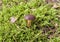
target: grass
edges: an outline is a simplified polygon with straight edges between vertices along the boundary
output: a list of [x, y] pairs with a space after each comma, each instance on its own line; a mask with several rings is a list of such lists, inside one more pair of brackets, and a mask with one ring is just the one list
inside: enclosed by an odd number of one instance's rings
[[[37, 0], [3, 0], [2, 7], [2, 9], [0, 11], [0, 42], [60, 42], [60, 36], [59, 38], [60, 33], [59, 35], [60, 31], [60, 22], [59, 24], [60, 20], [60, 16], [59, 18], [60, 13], [60, 9], [59, 11], [60, 7], [59, 9], [57, 9], [51, 8], [53, 7], [49, 4], [46, 4], [44, 0], [39, 0], [41, 1]], [[29, 28], [25, 25], [27, 24], [25, 19], [24, 18], [25, 14], [26, 16], [28, 14], [33, 14], [36, 18], [33, 22], [30, 28]], [[50, 30], [49, 32], [49, 30], [47, 31], [46, 28], [52, 28], [57, 29], [54, 31], [57, 31], [52, 34], [55, 34], [51, 36], [54, 36], [52, 38], [48, 39], [48, 35], [52, 35], [49, 33], [54, 32]], [[16, 22], [15, 23], [11, 23], [10, 21], [10, 17], [14, 17], [13, 16], [17, 18]], [[45, 31], [43, 30], [44, 28], [45, 30]], [[46, 30], [47, 32], [45, 32]], [[44, 32], [46, 33], [43, 33]]]

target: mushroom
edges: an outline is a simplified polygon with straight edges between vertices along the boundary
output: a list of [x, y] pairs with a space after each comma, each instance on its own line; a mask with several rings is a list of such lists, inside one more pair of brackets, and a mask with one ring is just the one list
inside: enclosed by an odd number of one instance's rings
[[27, 26], [30, 27], [31, 25], [31, 23], [34, 19], [35, 21], [35, 17], [36, 16], [29, 14], [24, 17], [25, 19], [26, 21], [27, 19]]

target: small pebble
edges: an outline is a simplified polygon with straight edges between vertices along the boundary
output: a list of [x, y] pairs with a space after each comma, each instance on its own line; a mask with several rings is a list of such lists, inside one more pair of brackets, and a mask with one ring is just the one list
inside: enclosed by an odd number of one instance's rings
[[17, 19], [18, 18], [12, 17], [10, 19], [11, 24], [12, 23], [14, 23]]
[[57, 8], [60, 7], [56, 4], [54, 4], [52, 8]]

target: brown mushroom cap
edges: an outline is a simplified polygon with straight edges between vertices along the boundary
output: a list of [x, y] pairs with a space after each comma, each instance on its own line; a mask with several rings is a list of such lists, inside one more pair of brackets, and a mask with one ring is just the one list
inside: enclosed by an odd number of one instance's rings
[[35, 16], [30, 14], [28, 16], [27, 14], [24, 18], [27, 20], [34, 20], [35, 18]]

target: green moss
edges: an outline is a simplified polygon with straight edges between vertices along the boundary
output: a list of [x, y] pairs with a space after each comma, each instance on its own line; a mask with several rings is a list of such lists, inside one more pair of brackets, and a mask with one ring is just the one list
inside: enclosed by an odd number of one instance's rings
[[[0, 42], [48, 42], [52, 41], [47, 39], [49, 38], [45, 37], [47, 36], [42, 34], [42, 29], [40, 28], [45, 28], [43, 27], [48, 25], [49, 26], [54, 26], [54, 24], [50, 22], [53, 21], [54, 23], [58, 23], [58, 25], [60, 21], [59, 20], [57, 16], [58, 15], [60, 14], [59, 10], [60, 12], [60, 10], [53, 9], [51, 6], [52, 5], [47, 4], [42, 0], [38, 1], [40, 0], [29, 0], [26, 2], [23, 0], [13, 0], [15, 1], [7, 0], [3, 0], [3, 8], [2, 6], [3, 9], [0, 13]], [[36, 18], [33, 22], [30, 28], [26, 27], [26, 23], [27, 24], [24, 18], [25, 14], [26, 16], [28, 14], [32, 14], [36, 16]], [[14, 16], [18, 19], [17, 20], [15, 23], [10, 23], [10, 17], [11, 17]], [[59, 42], [59, 41], [57, 38], [54, 42]], [[57, 28], [58, 30], [60, 27], [60, 26]], [[52, 39], [53, 40], [56, 38]], [[17, 6], [16, 4], [17, 2]], [[15, 4], [15, 2], [16, 2], [16, 3]], [[57, 15], [57, 13], [58, 13], [58, 14]], [[38, 26], [38, 27], [37, 28], [37, 26]], [[39, 29], [38, 30], [38, 28], [39, 28]], [[37, 39], [38, 39], [38, 40], [37, 41]], [[56, 41], [56, 40], [57, 40], [58, 41]]]

